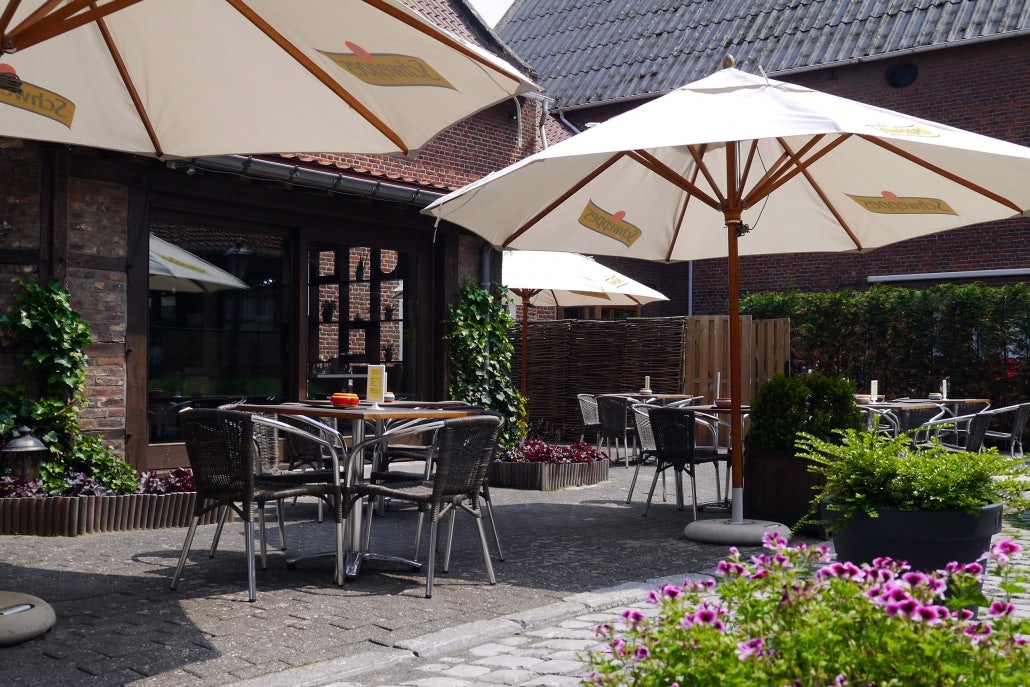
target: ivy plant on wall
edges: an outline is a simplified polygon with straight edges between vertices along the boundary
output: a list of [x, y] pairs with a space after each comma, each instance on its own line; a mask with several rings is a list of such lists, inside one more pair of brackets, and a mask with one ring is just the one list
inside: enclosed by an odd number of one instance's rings
[[450, 383], [449, 394], [452, 399], [459, 400], [501, 413], [506, 418], [500, 442], [502, 448], [512, 449], [518, 446], [526, 434], [525, 411], [525, 399], [518, 390], [511, 375], [514, 348], [508, 337], [508, 329], [515, 324], [506, 304], [505, 290], [497, 284], [490, 291], [470, 281], [460, 291], [457, 301], [450, 306], [446, 326], [449, 343]]
[[70, 295], [57, 280], [44, 284], [23, 282], [14, 304], [7, 314], [0, 316], [0, 335], [26, 373], [26, 380], [0, 388], [0, 437], [23, 425], [30, 427], [36, 436], [49, 446], [53, 458], [41, 464], [40, 469], [45, 491], [52, 493], [62, 493], [72, 489], [81, 489], [84, 478], [98, 483], [102, 489], [118, 494], [131, 493], [138, 487], [138, 475], [131, 466], [111, 453], [98, 437], [83, 434], [78, 423], [78, 415], [86, 403], [85, 392], [87, 358], [83, 349], [91, 343], [91, 331], [87, 323], [70, 305]]

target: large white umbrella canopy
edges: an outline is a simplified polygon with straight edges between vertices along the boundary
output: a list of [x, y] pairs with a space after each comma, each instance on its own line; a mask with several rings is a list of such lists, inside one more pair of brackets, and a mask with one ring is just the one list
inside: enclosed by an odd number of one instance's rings
[[580, 254], [549, 251], [503, 251], [502, 281], [511, 296], [520, 299], [522, 306], [522, 355], [521, 392], [526, 393], [528, 310], [530, 305], [549, 307], [608, 306], [639, 306], [651, 302], [669, 300], [663, 294], [597, 262], [591, 258]]
[[177, 245], [163, 240], [153, 234], [149, 234], [149, 289], [197, 293], [210, 292], [226, 289], [248, 289], [248, 285], [237, 277]]
[[669, 300], [663, 294], [583, 255], [550, 251], [503, 251], [502, 282], [512, 294], [534, 306], [551, 307], [607, 306], [638, 306], [652, 302]]
[[863, 250], [961, 226], [1019, 216], [1030, 208], [1030, 148], [801, 87], [727, 68], [598, 125], [434, 202], [423, 211], [469, 228], [499, 247], [518, 249], [542, 248], [666, 261], [729, 257], [733, 488], [731, 524], [742, 524], [740, 341], [738, 255]]
[[167, 158], [230, 154], [294, 152], [414, 153], [443, 129], [489, 106], [538, 88], [507, 63], [475, 45], [437, 27], [396, 0], [102, 0], [94, 1], [6, 0], [0, 3], [0, 31], [3, 51], [0, 82], [9, 81], [11, 67], [23, 83], [21, 93], [0, 89], [0, 135], [81, 145]]

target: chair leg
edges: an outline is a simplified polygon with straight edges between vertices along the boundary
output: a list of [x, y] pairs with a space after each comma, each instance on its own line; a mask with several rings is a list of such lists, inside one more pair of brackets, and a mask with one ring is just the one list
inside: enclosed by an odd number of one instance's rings
[[435, 552], [437, 541], [438, 520], [430, 519], [430, 532], [429, 551], [427, 563], [426, 591], [425, 598], [432, 598], [432, 591], [434, 572]]
[[690, 476], [692, 491], [692, 505], [693, 519], [697, 521], [697, 501], [696, 478], [696, 464], [690, 470]]
[[675, 478], [676, 498], [677, 510], [683, 511], [684, 509], [682, 474], [683, 470], [679, 469], [675, 469]]
[[229, 506], [224, 504], [219, 507], [218, 522], [209, 553], [209, 557], [214, 558], [220, 539], [229, 511]]
[[641, 465], [643, 462], [642, 458], [637, 462], [628, 492], [625, 503], [630, 504], [632, 496], [638, 476]]
[[455, 505], [451, 509], [448, 527], [448, 531], [445, 546], [445, 553], [443, 571], [445, 573], [449, 572], [449, 566], [450, 562], [454, 530], [458, 509]]
[[664, 470], [660, 464], [656, 466], [656, 470], [648, 495], [642, 515], [646, 516], [650, 506], [655, 488], [660, 474], [662, 475], [663, 483], [664, 481]]
[[284, 522], [284, 513], [283, 498], [276, 501], [277, 519], [280, 541], [280, 550], [285, 551], [287, 547]]
[[497, 584], [490, 556], [486, 537], [483, 524], [482, 513], [477, 513], [475, 517], [481, 543], [485, 566], [487, 571], [488, 580], [491, 585]]
[[486, 508], [498, 553], [499, 560], [504, 561], [504, 556], [494, 515], [488, 488], [484, 486], [483, 493], [483, 501], [485, 502]]
[[257, 508], [258, 512], [260, 549], [261, 569], [266, 571], [267, 567], [267, 541], [265, 515], [265, 503], [261, 503]]
[[336, 522], [336, 566], [334, 576], [334, 580], [337, 586], [344, 586], [346, 567], [345, 544], [345, 533], [346, 535], [345, 521]]
[[256, 579], [253, 523], [249, 518], [245, 523], [245, 548], [247, 561], [249, 602], [256, 601]]
[[176, 590], [190, 549], [194, 538], [197, 526], [199, 522], [199, 515], [193, 515], [191, 519], [190, 523], [177, 566], [169, 589]]
[[[422, 531], [425, 519], [425, 511], [420, 509], [418, 513], [415, 537], [413, 560], [418, 560]], [[434, 553], [431, 549], [430, 556]]]

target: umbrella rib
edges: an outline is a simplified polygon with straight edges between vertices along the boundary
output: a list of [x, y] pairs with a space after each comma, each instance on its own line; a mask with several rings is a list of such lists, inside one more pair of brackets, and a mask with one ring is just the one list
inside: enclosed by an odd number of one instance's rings
[[[645, 150], [634, 150], [627, 153], [631, 158], [676, 186], [689, 193], [711, 207], [717, 210], [721, 208], [721, 202], [713, 198], [699, 188], [691, 181], [687, 179]], [[701, 171], [711, 181], [706, 166], [702, 164], [696, 155], [694, 159], [699, 161], [697, 169]], [[716, 185], [712, 184], [713, 188], [718, 189]], [[690, 147], [693, 154], [693, 146]]]
[[512, 242], [516, 240], [538, 222], [595, 178], [621, 159], [627, 153], [622, 152], [609, 158], [578, 182], [572, 186], [551, 203], [506, 238], [501, 245], [508, 248]]
[[862, 139], [908, 160], [924, 168], [1013, 210], [1017, 213], [1022, 213], [1023, 209], [1018, 204], [983, 187], [965, 178], [948, 171], [877, 137], [858, 134]]
[[[769, 195], [847, 140], [852, 134], [844, 134], [834, 139], [828, 144], [817, 151], [808, 159], [803, 159], [812, 149], [822, 141], [825, 135], [819, 135], [814, 137], [795, 153], [790, 151], [783, 138], [776, 138], [783, 149], [788, 152], [781, 156], [769, 171], [743, 199], [746, 206], [751, 206]], [[788, 157], [794, 165], [788, 168], [786, 164]]]
[[317, 65], [306, 55], [249, 7], [243, 0], [225, 0], [271, 40], [293, 58], [306, 70], [377, 129], [406, 155], [411, 150], [400, 136], [381, 119]]
[[861, 250], [863, 246], [855, 233], [825, 193], [818, 182], [812, 176], [808, 167], [811, 163], [811, 161], [803, 165], [792, 150], [787, 142], [783, 139], [777, 139], [786, 152], [797, 165], [800, 172], [808, 182], [824, 204], [840, 225], [843, 230], [849, 237], [857, 249]]
[[[26, 48], [102, 18], [112, 13], [135, 4], [141, 0], [110, 0], [106, 3], [98, 0], [70, 0], [66, 3], [56, 0], [49, 0], [42, 4], [9, 33], [4, 33], [3, 44], [3, 52], [13, 52]], [[4, 31], [21, 0], [15, 0], [9, 4], [0, 20], [0, 32]]]
[[109, 52], [115, 63], [118, 73], [121, 78], [152, 144], [156, 155], [160, 157], [163, 153], [162, 146], [144, 105], [115, 42], [103, 18], [98, 18], [96, 23]]

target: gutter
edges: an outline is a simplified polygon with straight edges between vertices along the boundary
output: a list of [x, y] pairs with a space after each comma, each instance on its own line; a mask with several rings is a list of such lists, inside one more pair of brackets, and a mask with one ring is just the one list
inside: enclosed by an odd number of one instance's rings
[[1022, 276], [1030, 276], [1030, 268], [1013, 268], [1009, 269], [974, 270], [890, 275], [869, 275], [866, 281], [872, 283], [881, 282], [919, 281], [928, 280], [946, 280]]
[[337, 173], [308, 168], [300, 165], [277, 162], [241, 155], [222, 155], [174, 161], [173, 166], [180, 169], [185, 168], [188, 175], [197, 170], [202, 170], [240, 175], [250, 178], [282, 182], [301, 187], [327, 191], [369, 199], [403, 203], [421, 208], [444, 196], [446, 192], [434, 191]]

